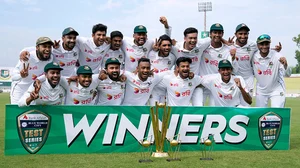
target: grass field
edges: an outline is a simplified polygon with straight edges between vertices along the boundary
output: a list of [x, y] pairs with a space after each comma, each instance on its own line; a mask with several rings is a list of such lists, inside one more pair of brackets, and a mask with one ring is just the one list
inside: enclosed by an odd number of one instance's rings
[[[295, 168], [300, 167], [300, 98], [288, 98], [287, 100], [286, 107], [292, 108], [291, 131], [291, 149], [287, 151], [277, 151], [273, 150], [267, 151], [236, 151], [214, 152], [213, 156], [215, 160], [213, 161], [200, 161], [199, 158], [202, 152], [182, 152], [181, 155], [182, 162], [168, 162], [163, 159], [154, 159], [154, 162], [150, 163], [138, 163], [139, 155], [138, 153], [108, 154], [86, 154], [44, 155], [31, 155], [9, 156], [4, 156], [4, 144], [5, 106], [9, 101], [9, 95], [6, 93], [1, 93], [0, 98], [0, 168], [15, 167], [244, 167], [291, 167]], [[297, 87], [295, 83], [295, 88]]]

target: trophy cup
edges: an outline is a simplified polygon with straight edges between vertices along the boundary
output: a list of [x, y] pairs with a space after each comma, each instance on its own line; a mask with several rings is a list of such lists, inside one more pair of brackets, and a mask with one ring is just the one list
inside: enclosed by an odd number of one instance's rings
[[200, 144], [202, 152], [202, 158], [201, 156], [200, 160], [213, 160], [213, 158], [211, 157], [213, 149], [214, 143], [215, 142], [214, 139], [213, 135], [211, 133], [208, 137], [202, 138]]
[[149, 137], [151, 137], [149, 142], [147, 139], [148, 137], [143, 139], [139, 141], [139, 144], [141, 148], [141, 160], [140, 158], [139, 163], [148, 162], [153, 162], [150, 158], [151, 156], [152, 148], [151, 144], [152, 140], [152, 136]]
[[[151, 117], [153, 129], [154, 137], [155, 141], [156, 151], [152, 153], [152, 157], [168, 157], [168, 153], [163, 151], [164, 145], [164, 143], [166, 139], [165, 136], [166, 138], [167, 129], [169, 125], [170, 116], [171, 112], [171, 107], [167, 107], [165, 102], [163, 105], [162, 103], [158, 104], [156, 101], [155, 106], [156, 107], [151, 107], [150, 110]], [[163, 110], [162, 117], [162, 122], [161, 131], [159, 131], [159, 110], [161, 109]]]
[[[179, 156], [180, 147], [181, 143], [180, 138], [180, 134], [176, 135], [170, 139], [169, 140], [169, 147], [168, 152], [170, 156], [170, 157], [166, 160], [170, 162], [171, 161], [181, 161], [180, 157]], [[178, 140], [175, 140], [176, 139]]]

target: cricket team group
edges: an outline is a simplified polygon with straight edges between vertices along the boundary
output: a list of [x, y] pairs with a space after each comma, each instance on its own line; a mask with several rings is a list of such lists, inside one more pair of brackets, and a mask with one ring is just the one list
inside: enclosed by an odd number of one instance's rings
[[133, 38], [124, 36], [120, 31], [113, 31], [108, 35], [107, 26], [103, 24], [95, 24], [92, 29], [92, 37], [81, 37], [77, 31], [70, 27], [63, 30], [61, 39], [52, 41], [49, 37], [41, 37], [37, 39], [35, 47], [24, 48], [20, 53], [19, 60], [12, 73], [12, 83], [10, 96], [11, 104], [16, 104], [20, 106], [39, 105], [114, 105], [135, 106], [154, 105], [158, 103], [165, 103], [169, 106], [204, 106], [207, 99], [210, 106], [237, 107], [251, 107], [255, 77], [256, 79], [256, 107], [267, 107], [269, 99], [272, 107], [285, 107], [285, 90], [284, 75], [289, 74], [287, 60], [280, 54], [281, 44], [271, 48], [271, 37], [266, 34], [260, 35], [255, 42], [248, 40], [250, 29], [245, 23], [238, 24], [235, 31], [235, 38], [227, 40], [223, 39], [224, 27], [218, 23], [211, 25], [209, 37], [202, 39], [198, 39], [198, 29], [191, 27], [186, 28], [183, 33], [183, 39], [180, 43], [171, 37], [171, 29], [166, 18], [162, 16], [158, 19], [164, 25], [165, 33], [156, 40], [147, 39], [147, 28], [142, 25], [136, 26], [133, 31]]

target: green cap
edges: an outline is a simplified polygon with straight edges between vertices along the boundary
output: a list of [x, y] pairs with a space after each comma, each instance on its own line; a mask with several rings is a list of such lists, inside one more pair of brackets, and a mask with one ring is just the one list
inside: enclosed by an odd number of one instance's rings
[[84, 66], [80, 66], [77, 70], [77, 75], [82, 74], [93, 74], [92, 70], [89, 66], [85, 65]]
[[264, 34], [260, 35], [257, 39], [257, 43], [268, 42], [272, 43], [271, 42], [271, 37], [270, 36], [266, 34]]
[[80, 34], [71, 27], [69, 27], [63, 30], [65, 31], [62, 32], [62, 36], [63, 36], [71, 34], [75, 34], [77, 36]]
[[210, 31], [224, 31], [223, 26], [221, 24], [217, 23], [213, 24], [210, 28]]
[[231, 63], [229, 63], [231, 62], [226, 59], [222, 59], [224, 60], [219, 61], [218, 68], [233, 68]]
[[116, 64], [120, 65], [121, 64], [118, 59], [114, 58], [110, 58], [108, 59], [107, 59], [105, 63], [105, 67], [107, 67], [108, 64]]
[[245, 24], [243, 23], [239, 24], [236, 28], [236, 32], [242, 29], [244, 29], [248, 31], [250, 31], [249, 27]]
[[44, 68], [44, 72], [46, 72], [51, 69], [53, 69], [54, 71], [54, 69], [58, 70], [62, 70], [64, 69], [60, 67], [58, 63], [54, 62], [51, 62], [47, 64]]
[[36, 42], [36, 46], [40, 45], [41, 44], [47, 43], [51, 43], [51, 45], [55, 45], [54, 44], [50, 38], [48, 37], [41, 37], [39, 38], [38, 38]]
[[147, 31], [146, 27], [142, 25], [139, 25], [134, 28], [134, 33], [147, 33]]

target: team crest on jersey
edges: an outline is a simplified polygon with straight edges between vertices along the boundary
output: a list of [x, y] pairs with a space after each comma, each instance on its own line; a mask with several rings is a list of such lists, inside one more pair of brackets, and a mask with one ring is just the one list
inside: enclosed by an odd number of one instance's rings
[[150, 80], [149, 82], [146, 83], [150, 86], [152, 83]]
[[143, 48], [143, 52], [147, 52], [147, 48]]
[[63, 93], [60, 93], [59, 96], [59, 98], [62, 98], [63, 97]]
[[282, 92], [280, 92], [280, 96], [284, 96], [284, 93]]
[[121, 89], [125, 89], [125, 85], [121, 85]]
[[234, 90], [234, 86], [233, 85], [230, 89], [231, 91]]
[[251, 51], [251, 48], [249, 47], [247, 47], [247, 51]]
[[191, 87], [192, 86], [192, 82], [189, 82], [188, 85], [189, 86]]
[[124, 57], [120, 54], [119, 57], [121, 59]]
[[218, 54], [218, 58], [222, 58], [222, 54]]
[[90, 90], [90, 94], [93, 94], [94, 90], [92, 90], [94, 89]]
[[273, 64], [272, 60], [269, 64], [269, 67], [272, 68]]
[[171, 65], [171, 61], [168, 61], [168, 65]]
[[195, 49], [195, 53], [198, 53], [199, 51], [199, 49]]
[[77, 56], [77, 52], [74, 52], [73, 55], [74, 57]]
[[103, 51], [102, 49], [101, 54], [104, 53], [104, 49]]

